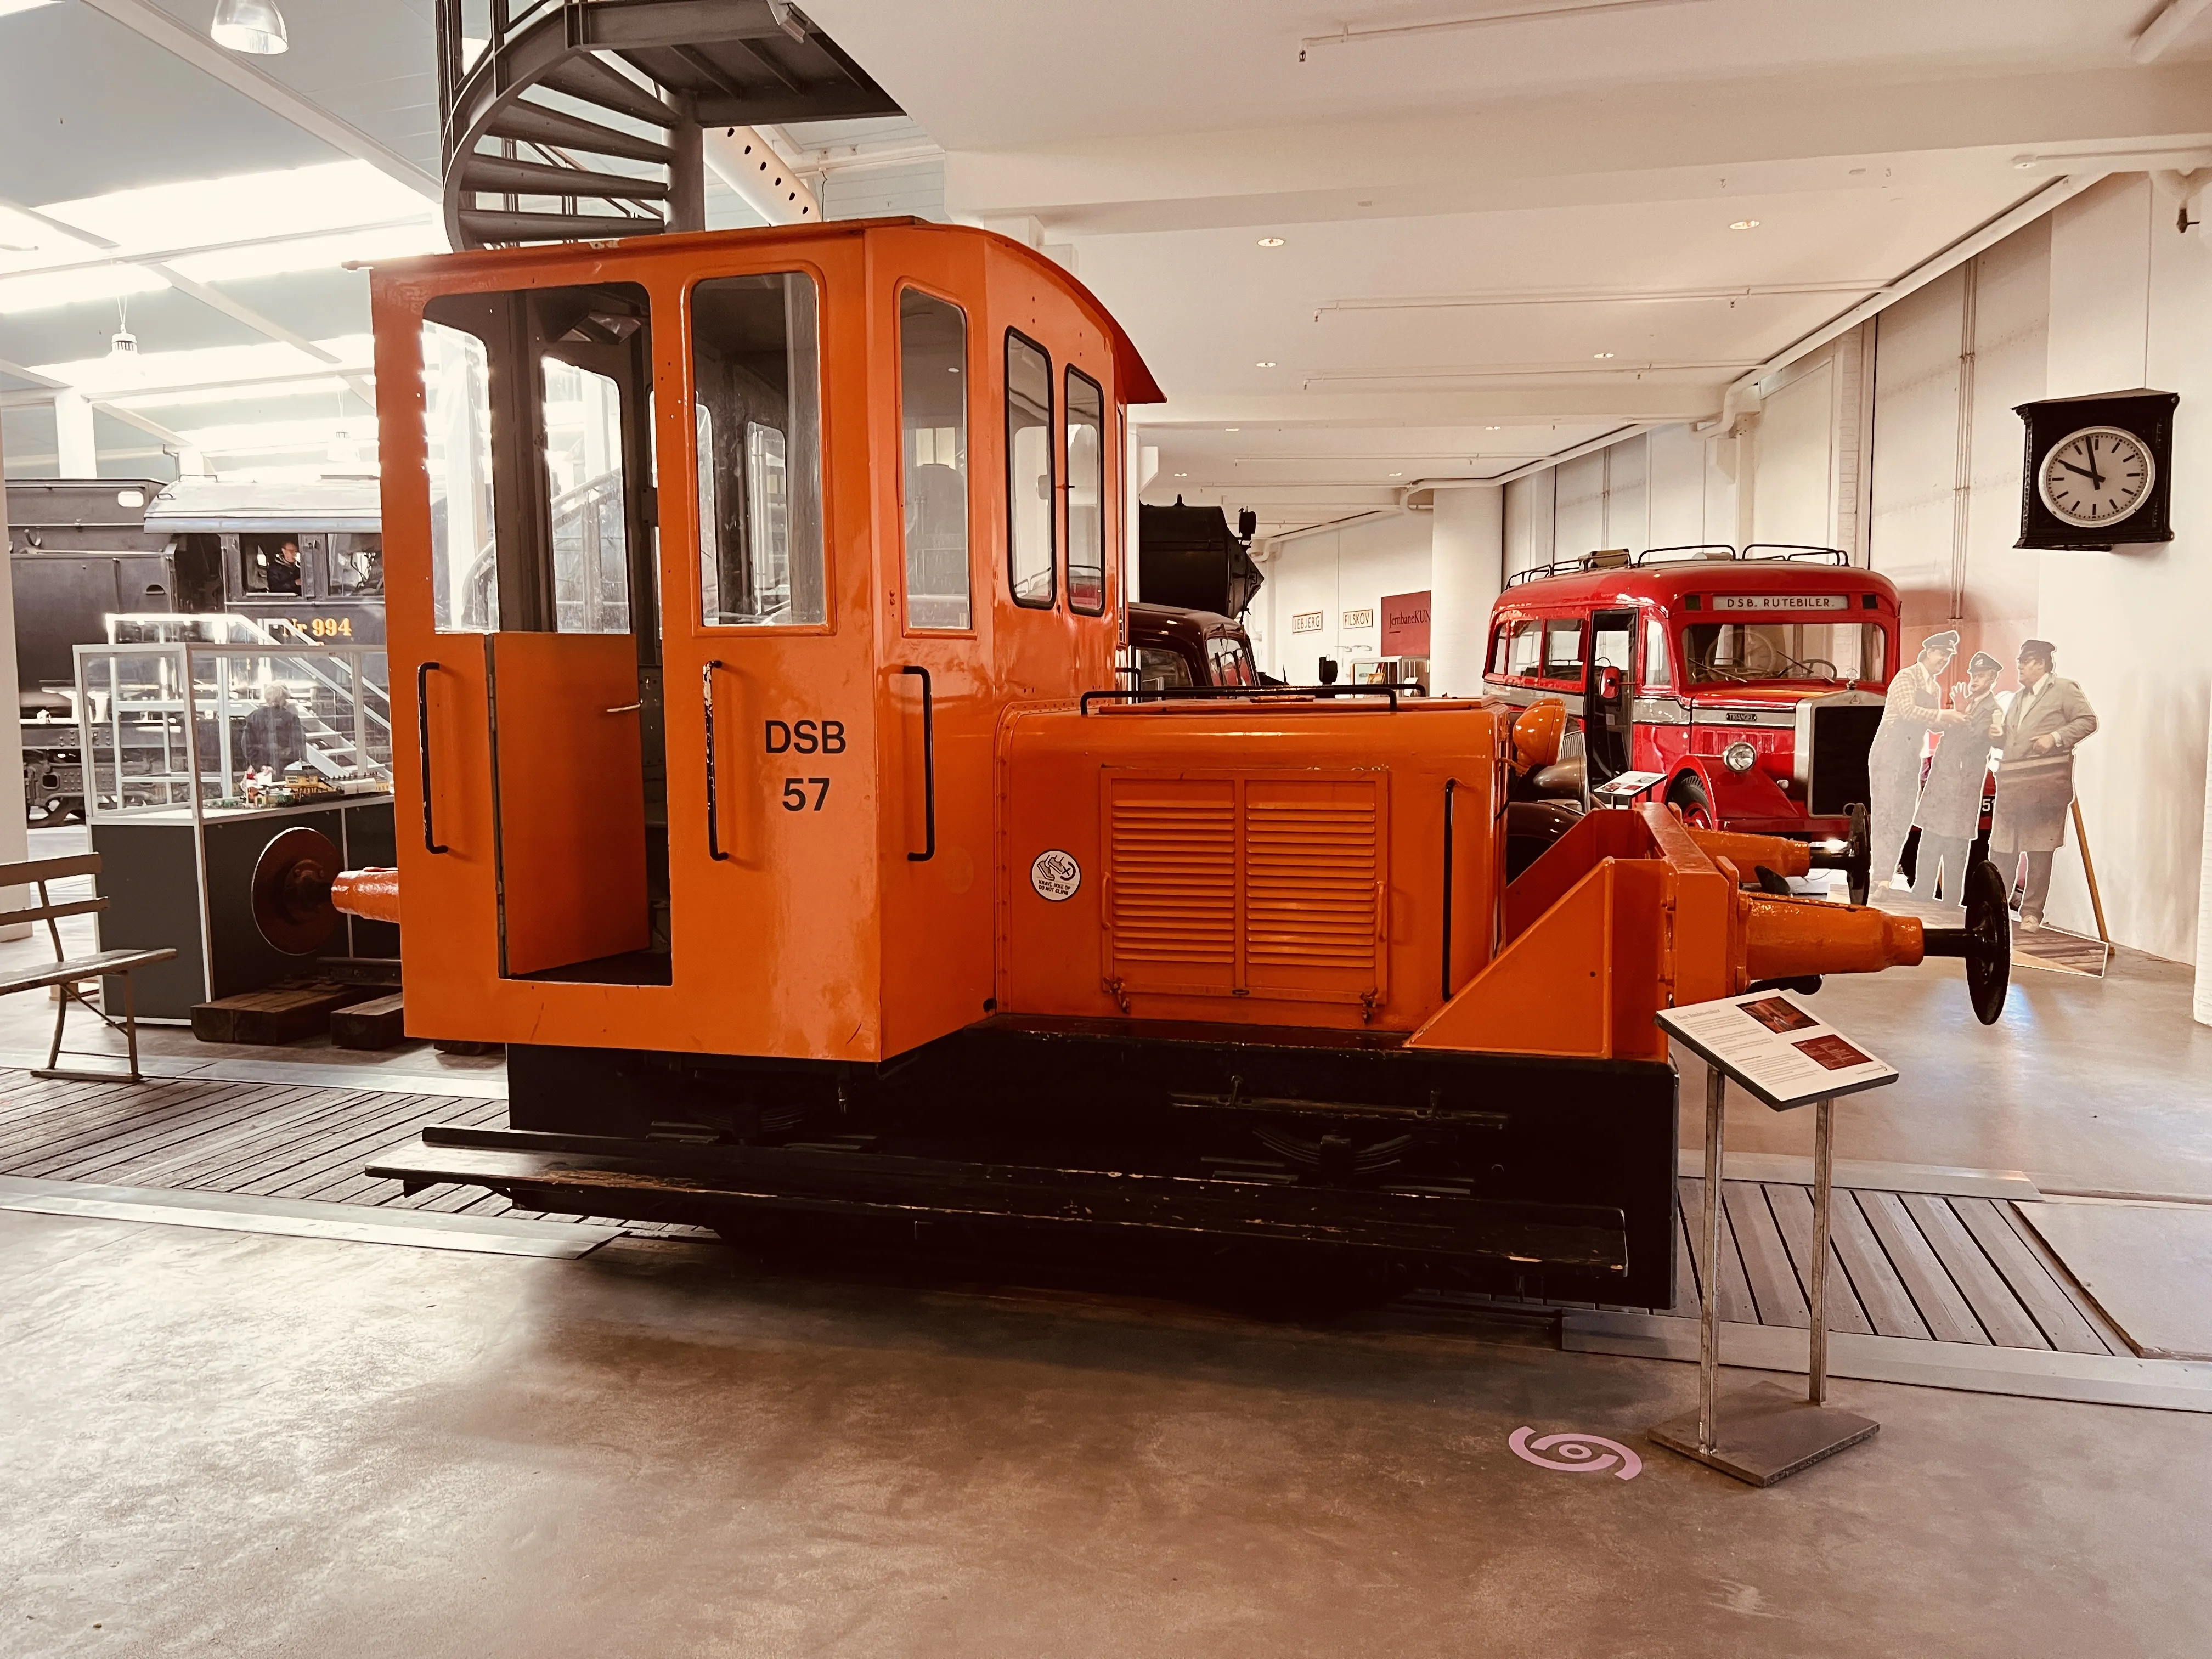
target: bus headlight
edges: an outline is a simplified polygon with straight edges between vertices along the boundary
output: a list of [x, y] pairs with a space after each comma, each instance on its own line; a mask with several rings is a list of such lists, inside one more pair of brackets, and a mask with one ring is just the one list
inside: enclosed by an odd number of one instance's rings
[[1732, 771], [1739, 774], [1747, 773], [1757, 764], [1758, 751], [1749, 741], [1739, 740], [1728, 746], [1722, 756], [1725, 765]]

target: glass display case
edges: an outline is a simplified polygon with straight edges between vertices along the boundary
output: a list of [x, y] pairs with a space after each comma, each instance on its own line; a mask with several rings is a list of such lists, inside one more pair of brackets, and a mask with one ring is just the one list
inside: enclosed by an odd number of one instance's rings
[[[252, 872], [261, 850], [279, 830], [302, 824], [328, 835], [348, 867], [393, 863], [392, 714], [383, 649], [232, 642], [206, 618], [142, 617], [112, 630], [110, 644], [76, 647], [76, 696], [86, 817], [112, 906], [100, 919], [102, 949], [156, 944], [178, 947], [176, 961], [140, 975], [140, 1018], [187, 1020], [193, 1004], [256, 989], [313, 968], [313, 958], [286, 955], [262, 939], [250, 913]], [[397, 929], [349, 918], [324, 955], [396, 957]]]

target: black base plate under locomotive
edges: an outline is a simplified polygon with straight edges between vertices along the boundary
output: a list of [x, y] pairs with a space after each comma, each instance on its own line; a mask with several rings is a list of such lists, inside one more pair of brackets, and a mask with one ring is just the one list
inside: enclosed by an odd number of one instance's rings
[[1395, 1280], [1644, 1307], [1671, 1306], [1675, 1254], [1676, 1075], [1667, 1064], [1414, 1052], [1390, 1038], [1252, 1028], [1000, 1018], [877, 1066], [543, 1047], [509, 1048], [509, 1128], [433, 1127], [368, 1167], [414, 1189], [445, 1182], [493, 1188], [526, 1209], [714, 1226], [734, 1237], [829, 1228], [848, 1241], [948, 1249], [1129, 1253], [1133, 1259], [1232, 1252], [1274, 1273], [1387, 1272]]

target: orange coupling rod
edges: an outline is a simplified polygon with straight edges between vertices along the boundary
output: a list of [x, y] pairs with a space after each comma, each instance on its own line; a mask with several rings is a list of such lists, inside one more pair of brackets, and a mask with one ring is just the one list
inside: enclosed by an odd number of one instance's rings
[[1745, 893], [1737, 895], [1742, 927], [1744, 972], [1748, 983], [1844, 973], [1869, 972], [1920, 963], [1927, 952], [1922, 921], [1867, 907], [1842, 907], [1818, 899], [1798, 899]]
[[1787, 878], [1808, 876], [1811, 867], [1811, 848], [1808, 842], [1782, 837], [1719, 831], [1687, 827], [1692, 840], [1714, 860], [1725, 859], [1746, 872], [1762, 866]]
[[398, 924], [400, 921], [399, 872], [396, 868], [374, 867], [341, 872], [330, 880], [330, 900], [337, 910], [367, 920]]

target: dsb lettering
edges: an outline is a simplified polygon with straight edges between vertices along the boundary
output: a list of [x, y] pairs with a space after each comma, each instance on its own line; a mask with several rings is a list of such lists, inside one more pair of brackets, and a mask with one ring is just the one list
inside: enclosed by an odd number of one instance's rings
[[772, 719], [765, 721], [764, 748], [769, 754], [787, 753], [839, 755], [846, 750], [845, 727], [842, 720], [801, 719], [791, 723]]

